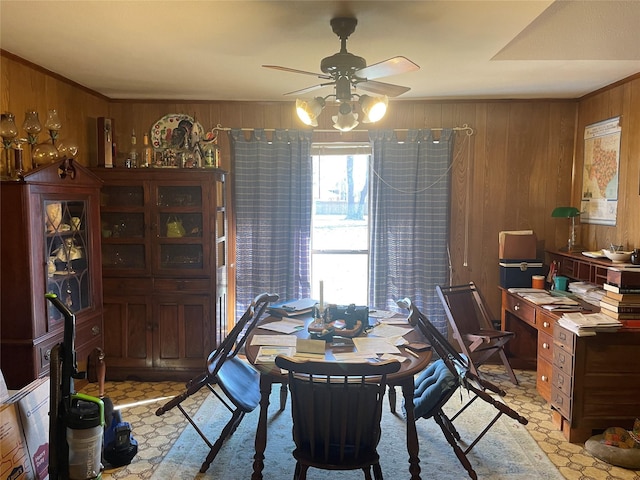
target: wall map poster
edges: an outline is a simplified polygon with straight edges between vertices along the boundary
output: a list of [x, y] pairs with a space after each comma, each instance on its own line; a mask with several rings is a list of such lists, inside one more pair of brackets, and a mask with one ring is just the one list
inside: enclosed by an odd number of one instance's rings
[[586, 223], [616, 226], [618, 194], [620, 145], [621, 135], [620, 116], [600, 122], [586, 126], [584, 137], [584, 165], [581, 210], [581, 222]]

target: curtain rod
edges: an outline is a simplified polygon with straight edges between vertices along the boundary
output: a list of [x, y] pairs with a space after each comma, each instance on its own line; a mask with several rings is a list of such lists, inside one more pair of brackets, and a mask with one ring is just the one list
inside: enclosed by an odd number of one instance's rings
[[[316, 129], [312, 132], [323, 133], [348, 133], [358, 132], [360, 133], [367, 132], [370, 130], [360, 130], [354, 129], [347, 132], [342, 132], [338, 130], [332, 129]], [[457, 131], [465, 131], [468, 136], [474, 135], [474, 129], [466, 124], [464, 124], [461, 126], [451, 127], [452, 130]], [[226, 131], [230, 131], [231, 128], [222, 126], [219, 124], [211, 130]], [[394, 132], [406, 132], [414, 129], [393, 129]], [[437, 127], [435, 128], [429, 128], [429, 130], [437, 131], [441, 131], [445, 129], [444, 127]], [[268, 132], [273, 132], [277, 130], [273, 128], [264, 128], [260, 130]], [[255, 131], [257, 128], [240, 128], [241, 131]]]

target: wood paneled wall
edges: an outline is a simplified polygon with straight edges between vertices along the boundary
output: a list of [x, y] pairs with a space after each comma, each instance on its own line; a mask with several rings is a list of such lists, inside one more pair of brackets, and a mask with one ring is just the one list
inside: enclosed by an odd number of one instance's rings
[[584, 142], [583, 138], [585, 126], [610, 118], [620, 116], [622, 131], [621, 139], [617, 220], [616, 226], [604, 226], [584, 224], [579, 227], [580, 241], [590, 248], [603, 248], [613, 243], [624, 245], [625, 249], [640, 248], [640, 76], [636, 75], [632, 79], [591, 94], [581, 100], [577, 125], [578, 129], [576, 144], [576, 166], [572, 199], [575, 206], [580, 206], [581, 192], [583, 176]]
[[[457, 135], [453, 166], [451, 216], [452, 224], [450, 245], [453, 283], [473, 281], [479, 285], [495, 315], [499, 313], [498, 231], [533, 228], [539, 238], [538, 255], [566, 243], [569, 227], [568, 222], [549, 216], [554, 207], [561, 205], [579, 205], [582, 159], [581, 136], [585, 125], [618, 115], [623, 115], [623, 136], [618, 227], [580, 226], [581, 242], [588, 248], [602, 247], [612, 241], [640, 247], [640, 166], [640, 79], [632, 79], [581, 100], [535, 101], [391, 101], [387, 116], [374, 127], [382, 129], [436, 128], [468, 125], [474, 129], [474, 136]], [[170, 113], [184, 113], [194, 116], [207, 129], [220, 125], [233, 128], [302, 128], [294, 113], [294, 102], [211, 102], [123, 101], [109, 100], [2, 54], [2, 111], [13, 111], [21, 122], [26, 108], [37, 108], [43, 116], [48, 108], [58, 108], [65, 124], [60, 136], [76, 135], [81, 148], [79, 161], [90, 166], [88, 129], [92, 118], [106, 116], [115, 119], [115, 140], [120, 151], [127, 152], [131, 130], [135, 129], [139, 138], [161, 117]], [[315, 132], [315, 141], [359, 141], [369, 139], [366, 131], [342, 133]], [[221, 135], [222, 165], [226, 170], [233, 170], [229, 162], [229, 146], [225, 135]], [[331, 112], [324, 111], [317, 130], [331, 130]]]
[[[108, 116], [109, 102], [107, 98], [89, 91], [81, 86], [36, 66], [23, 61], [3, 51], [0, 60], [1, 79], [0, 84], [0, 108], [2, 112], [10, 112], [14, 114], [20, 137], [28, 136], [21, 128], [27, 110], [34, 110], [38, 112], [40, 121], [44, 125], [48, 110], [53, 109], [58, 111], [62, 126], [58, 138], [60, 142], [68, 141], [77, 143], [79, 149], [78, 162], [88, 165], [88, 152], [96, 148], [92, 144], [90, 131], [91, 119]], [[38, 138], [40, 143], [50, 140], [48, 132], [43, 129]], [[29, 147], [25, 146], [25, 156], [28, 156]], [[3, 164], [2, 173], [6, 172]]]

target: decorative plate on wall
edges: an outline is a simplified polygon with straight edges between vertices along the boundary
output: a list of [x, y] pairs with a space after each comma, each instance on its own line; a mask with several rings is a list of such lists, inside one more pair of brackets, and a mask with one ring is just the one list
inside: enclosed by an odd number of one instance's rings
[[199, 140], [204, 132], [202, 125], [189, 115], [183, 114], [168, 114], [163, 117], [154, 124], [151, 129], [151, 141], [152, 147], [156, 149], [165, 148], [181, 149], [185, 148], [190, 150]]

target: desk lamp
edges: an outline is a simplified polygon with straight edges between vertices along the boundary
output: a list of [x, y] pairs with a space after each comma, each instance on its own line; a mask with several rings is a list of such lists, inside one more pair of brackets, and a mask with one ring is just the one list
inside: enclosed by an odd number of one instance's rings
[[556, 207], [552, 212], [552, 217], [557, 218], [571, 218], [571, 225], [569, 239], [566, 247], [561, 248], [561, 251], [565, 251], [571, 252], [577, 250], [576, 245], [576, 234], [575, 221], [576, 217], [580, 215], [580, 211], [575, 207]]

